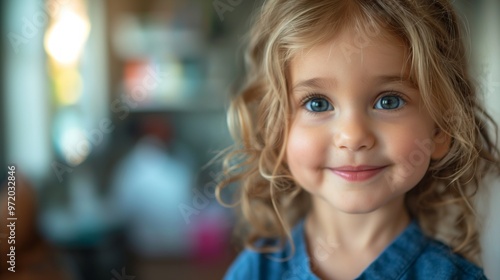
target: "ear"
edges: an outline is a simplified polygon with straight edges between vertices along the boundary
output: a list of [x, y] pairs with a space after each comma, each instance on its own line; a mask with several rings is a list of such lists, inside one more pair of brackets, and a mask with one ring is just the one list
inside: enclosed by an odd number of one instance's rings
[[434, 149], [432, 153], [431, 154], [431, 159], [434, 160], [438, 160], [444, 157], [449, 152], [451, 144], [451, 136], [440, 129], [436, 128], [433, 138], [434, 145]]

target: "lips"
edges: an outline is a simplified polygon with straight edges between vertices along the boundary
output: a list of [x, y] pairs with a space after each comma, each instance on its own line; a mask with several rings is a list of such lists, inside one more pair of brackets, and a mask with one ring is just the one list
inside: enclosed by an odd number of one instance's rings
[[388, 166], [374, 166], [362, 165], [360, 166], [343, 166], [330, 169], [333, 173], [346, 180], [351, 182], [362, 181], [368, 180], [378, 174]]

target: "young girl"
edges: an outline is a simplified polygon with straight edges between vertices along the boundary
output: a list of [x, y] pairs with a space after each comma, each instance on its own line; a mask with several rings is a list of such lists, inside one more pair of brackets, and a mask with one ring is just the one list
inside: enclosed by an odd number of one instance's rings
[[500, 170], [499, 152], [488, 130], [497, 126], [481, 106], [467, 69], [467, 58], [457, 17], [447, 0], [267, 0], [256, 18], [247, 53], [248, 74], [246, 83], [230, 107], [229, 123], [237, 144], [234, 150], [226, 157], [224, 167], [226, 177], [217, 188], [218, 201], [223, 189], [238, 182], [237, 200], [243, 223], [242, 232], [248, 248], [242, 252], [227, 273], [227, 279], [486, 279], [479, 266], [479, 236], [473, 199], [486, 173]]

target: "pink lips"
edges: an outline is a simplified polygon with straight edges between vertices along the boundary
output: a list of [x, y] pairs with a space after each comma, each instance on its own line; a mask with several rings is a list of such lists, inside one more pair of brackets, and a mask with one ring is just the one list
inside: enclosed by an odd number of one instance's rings
[[362, 181], [367, 180], [381, 172], [386, 166], [370, 166], [365, 165], [361, 166], [343, 166], [330, 169], [337, 175], [348, 181], [356, 182], [357, 181]]

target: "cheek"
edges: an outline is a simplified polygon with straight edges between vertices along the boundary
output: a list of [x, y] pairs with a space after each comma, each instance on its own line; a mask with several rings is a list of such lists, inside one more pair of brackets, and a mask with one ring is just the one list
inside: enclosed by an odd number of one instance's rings
[[406, 181], [406, 185], [410, 186], [418, 183], [425, 174], [428, 168], [430, 161], [430, 154], [432, 150], [432, 143], [429, 138], [425, 138], [426, 133], [414, 133], [408, 132], [406, 136], [402, 136], [398, 141], [391, 142], [394, 144], [390, 148], [393, 160], [397, 163], [396, 176], [395, 175], [396, 186], [398, 182]]
[[289, 135], [286, 150], [286, 160], [292, 174], [298, 183], [302, 185], [306, 184], [311, 178], [325, 166], [325, 162], [327, 150], [328, 147], [326, 137], [314, 129], [308, 129], [297, 126], [292, 126]]

